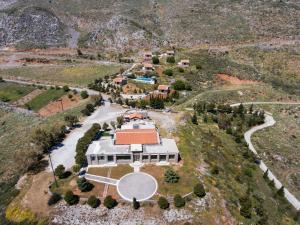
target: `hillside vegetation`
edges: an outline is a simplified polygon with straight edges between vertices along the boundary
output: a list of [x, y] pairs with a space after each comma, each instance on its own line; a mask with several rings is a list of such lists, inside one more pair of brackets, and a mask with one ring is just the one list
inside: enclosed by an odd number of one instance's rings
[[[221, 1], [189, 0], [182, 1], [172, 0], [130, 0], [126, 1], [116, 0], [112, 1], [106, 0], [64, 0], [56, 1], [42, 0], [38, 1], [32, 0], [16, 0], [10, 5], [2, 8], [2, 16], [0, 21], [4, 35], [0, 45], [33, 43], [41, 45], [66, 45], [70, 37], [78, 38], [75, 29], [81, 33], [78, 42], [81, 47], [88, 46], [94, 46], [108, 48], [116, 48], [150, 46], [172, 44], [184, 46], [190, 46], [201, 43], [225, 43], [247, 41], [262, 38], [268, 39], [280, 37], [293, 38], [299, 35], [300, 2], [283, 0], [267, 1], [260, 0], [256, 1], [246, 0], [242, 1], [228, 0]], [[38, 34], [43, 30], [43, 36]]]

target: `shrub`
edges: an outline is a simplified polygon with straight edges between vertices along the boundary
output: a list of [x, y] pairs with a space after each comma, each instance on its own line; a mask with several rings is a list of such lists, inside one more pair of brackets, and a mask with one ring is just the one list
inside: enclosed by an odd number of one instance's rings
[[80, 94], [82, 99], [85, 99], [89, 97], [88, 93], [86, 92], [88, 91], [82, 91]]
[[94, 186], [94, 185], [90, 183], [83, 177], [84, 178], [79, 178], [77, 181], [77, 185], [79, 189], [83, 192], [87, 192], [92, 190]]
[[184, 198], [181, 197], [181, 195], [177, 194], [174, 196], [174, 203], [175, 207], [180, 208], [184, 206], [185, 206], [185, 202]]
[[173, 88], [176, 90], [184, 90], [185, 88], [185, 83], [181, 80], [176, 80], [173, 84]]
[[197, 71], [198, 70], [202, 69], [202, 66], [198, 64], [196, 66]]
[[104, 200], [104, 206], [108, 208], [108, 209], [112, 209], [113, 208], [117, 205], [117, 201], [116, 200], [111, 197], [113, 196], [108, 195]]
[[180, 177], [179, 176], [174, 170], [170, 169], [169, 169], [165, 172], [164, 177], [165, 182], [170, 183], [176, 183], [178, 182]]
[[97, 208], [101, 203], [101, 201], [93, 195], [89, 197], [87, 203], [90, 207], [95, 208]]
[[68, 94], [68, 98], [71, 99], [72, 99], [73, 95], [72, 94]]
[[196, 125], [198, 125], [197, 116], [195, 112], [191, 118], [191, 122]]
[[173, 74], [173, 70], [171, 69], [166, 69], [163, 73], [168, 76], [172, 76]]
[[67, 125], [70, 127], [72, 127], [76, 125], [79, 121], [77, 116], [73, 115], [66, 115], [64, 118], [65, 122], [67, 122]]
[[0, 83], [5, 81], [3, 79], [1, 76], [0, 78]]
[[282, 187], [277, 191], [277, 195], [281, 197], [284, 197], [284, 186], [280, 186]]
[[54, 173], [55, 175], [61, 179], [61, 177], [62, 179], [65, 172], [65, 167], [62, 165], [58, 165], [55, 170]]
[[180, 73], [183, 73], [184, 71], [185, 70], [181, 67], [179, 67], [178, 70]]
[[90, 116], [91, 114], [91, 112], [87, 109], [86, 108], [82, 110], [81, 113], [85, 116]]
[[206, 195], [206, 193], [204, 187], [202, 183], [199, 183], [195, 185], [194, 188], [194, 194], [199, 197], [202, 198]]
[[64, 199], [68, 205], [73, 205], [78, 203], [79, 202], [79, 198], [78, 196], [73, 194], [73, 192], [69, 190], [69, 191], [66, 192], [64, 198]]
[[155, 64], [159, 64], [159, 62], [160, 62], [158, 57], [157, 56], [153, 56], [152, 59], [152, 63]]
[[240, 200], [240, 206], [241, 204], [240, 210], [240, 214], [246, 218], [251, 218], [252, 204], [252, 203], [248, 196], [244, 196], [246, 197], [240, 198], [239, 202]]
[[81, 167], [79, 166], [81, 165], [76, 164], [72, 166], [72, 170], [74, 173], [78, 173], [79, 172]]
[[95, 108], [93, 104], [87, 104], [86, 107], [87, 110], [91, 113], [95, 111]]
[[139, 209], [140, 207], [140, 203], [135, 199], [137, 198], [133, 198], [133, 208], [135, 209]]
[[169, 204], [168, 200], [164, 197], [160, 197], [158, 201], [158, 204], [161, 209], [165, 209], [169, 208]]
[[169, 63], [173, 63], [171, 64], [175, 63], [175, 58], [172, 56], [168, 57], [167, 57], [166, 61]]
[[70, 89], [66, 84], [64, 87], [63, 85], [63, 90], [66, 92], [70, 91]]
[[57, 204], [55, 203], [59, 202], [62, 198], [61, 195], [57, 193], [53, 193], [49, 199], [48, 202], [49, 207], [51, 205]]

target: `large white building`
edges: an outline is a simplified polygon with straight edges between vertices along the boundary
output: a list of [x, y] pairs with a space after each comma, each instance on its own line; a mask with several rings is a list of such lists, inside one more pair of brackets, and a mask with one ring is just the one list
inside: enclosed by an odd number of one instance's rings
[[122, 126], [121, 129], [116, 130], [110, 137], [103, 137], [98, 141], [94, 141], [89, 147], [86, 154], [88, 165], [93, 166], [107, 164], [126, 164], [138, 161], [144, 163], [149, 163], [166, 162], [177, 163], [179, 158], [179, 152], [176, 143], [174, 139], [161, 138], [157, 129], [156, 128], [154, 123], [142, 120], [127, 123]]

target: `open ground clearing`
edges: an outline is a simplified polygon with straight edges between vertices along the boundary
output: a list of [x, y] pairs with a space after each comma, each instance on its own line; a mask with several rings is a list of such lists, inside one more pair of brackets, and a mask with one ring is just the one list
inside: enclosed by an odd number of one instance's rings
[[86, 85], [96, 79], [102, 77], [106, 75], [111, 75], [117, 73], [121, 67], [120, 65], [112, 64], [113, 65], [89, 64], [71, 65], [61, 66], [46, 66], [24, 67], [20, 68], [0, 69], [0, 75], [4, 78], [17, 78], [27, 80], [32, 80], [41, 82], [47, 82], [51, 84], [71, 85], [80, 86]]

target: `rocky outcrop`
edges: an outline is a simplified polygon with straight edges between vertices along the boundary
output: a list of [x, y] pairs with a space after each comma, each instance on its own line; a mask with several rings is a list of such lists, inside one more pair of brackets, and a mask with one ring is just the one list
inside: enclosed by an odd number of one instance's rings
[[14, 10], [3, 11], [0, 15], [0, 46], [7, 46], [13, 44], [26, 45], [38, 46], [47, 45], [52, 45], [56, 46], [65, 44], [64, 26], [59, 19], [50, 11], [42, 8], [34, 7], [30, 7], [26, 8]]

